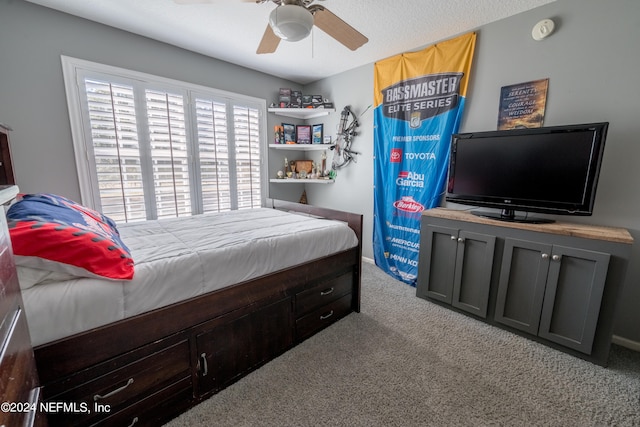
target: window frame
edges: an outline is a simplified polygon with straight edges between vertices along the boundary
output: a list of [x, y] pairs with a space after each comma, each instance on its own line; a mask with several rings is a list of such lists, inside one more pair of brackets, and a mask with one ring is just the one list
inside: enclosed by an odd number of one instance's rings
[[[260, 171], [260, 205], [265, 206], [268, 191], [267, 152], [266, 100], [182, 81], [62, 55], [61, 58], [64, 82], [70, 121], [75, 160], [80, 190], [81, 203], [101, 212], [101, 201], [90, 130], [88, 120], [84, 120], [83, 101], [83, 88], [78, 84], [78, 80], [86, 76], [105, 75], [110, 81], [129, 85], [136, 84], [144, 84], [147, 88], [182, 93], [185, 97], [185, 117], [187, 140], [197, 138], [196, 116], [193, 112], [196, 97], [207, 97], [218, 101], [225, 100], [229, 121], [233, 121], [233, 105], [243, 104], [258, 110], [259, 129]], [[198, 155], [190, 150], [189, 155], [189, 179], [198, 178], [195, 182], [199, 183], [200, 172]], [[199, 197], [195, 197], [196, 187], [191, 185], [192, 215], [201, 213], [203, 204]], [[146, 118], [146, 114], [140, 114], [139, 110], [144, 109], [144, 102], [137, 100], [136, 105], [136, 117]], [[236, 187], [235, 164], [230, 173], [230, 179], [233, 179], [232, 188]], [[232, 210], [238, 209], [237, 201], [234, 196], [231, 205]], [[134, 91], [140, 91], [138, 87], [134, 86]], [[144, 134], [139, 138], [148, 138]], [[145, 195], [147, 208], [149, 203]], [[155, 210], [152, 206], [149, 212]]]

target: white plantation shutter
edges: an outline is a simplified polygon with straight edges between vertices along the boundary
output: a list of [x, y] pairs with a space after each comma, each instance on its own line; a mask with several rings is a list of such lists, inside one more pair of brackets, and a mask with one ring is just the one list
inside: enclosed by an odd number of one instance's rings
[[266, 105], [264, 101], [148, 75], [63, 57], [63, 65], [83, 203], [99, 210], [119, 222], [187, 216], [192, 214], [258, 207], [262, 205], [262, 192], [261, 153], [265, 134], [262, 122]]
[[259, 118], [257, 110], [242, 106], [236, 105], [233, 107], [234, 119], [235, 147], [236, 167], [236, 177], [238, 200], [238, 208], [241, 209], [251, 208], [260, 206], [260, 155], [259, 132]]
[[195, 104], [196, 113], [201, 185], [203, 212], [216, 212], [230, 210], [232, 206], [231, 193], [230, 168], [226, 103], [200, 97], [196, 97]]
[[127, 221], [146, 219], [141, 163], [133, 90], [131, 86], [120, 85], [94, 79], [85, 79], [89, 125], [102, 210], [104, 214], [116, 220]]
[[185, 107], [183, 95], [149, 90], [145, 91], [146, 101], [147, 121], [153, 177], [153, 187], [155, 194], [155, 209], [157, 218], [163, 218], [185, 216], [191, 215], [191, 204], [188, 151], [187, 147]]

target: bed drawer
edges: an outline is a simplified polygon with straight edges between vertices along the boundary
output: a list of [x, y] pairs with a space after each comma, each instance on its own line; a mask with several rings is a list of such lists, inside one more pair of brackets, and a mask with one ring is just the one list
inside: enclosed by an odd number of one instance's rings
[[[89, 409], [89, 413], [62, 413], [49, 416], [50, 425], [68, 426], [80, 424], [84, 425], [87, 421], [96, 417], [102, 418], [155, 392], [170, 384], [191, 378], [189, 344], [187, 340], [182, 340], [172, 345], [80, 385], [68, 391], [49, 399], [53, 401], [84, 403]], [[103, 410], [100, 415], [98, 408]]]
[[320, 283], [311, 288], [305, 290], [296, 294], [296, 317], [298, 318], [325, 305], [330, 302], [340, 298], [346, 294], [351, 293], [353, 285], [353, 275], [348, 273], [331, 280]]
[[183, 380], [172, 384], [133, 404], [94, 423], [90, 424], [93, 427], [104, 427], [108, 426], [119, 427], [133, 426], [140, 427], [144, 426], [155, 427], [162, 425], [176, 415], [184, 411], [190, 406], [193, 399], [193, 392], [190, 379], [183, 379]]
[[301, 340], [310, 336], [341, 318], [349, 314], [352, 310], [351, 306], [352, 302], [352, 294], [347, 294], [338, 299], [331, 302], [296, 320], [296, 336], [297, 340]]

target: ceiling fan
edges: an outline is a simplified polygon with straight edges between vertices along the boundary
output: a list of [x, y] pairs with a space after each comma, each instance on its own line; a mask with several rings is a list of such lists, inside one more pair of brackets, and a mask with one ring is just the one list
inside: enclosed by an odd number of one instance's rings
[[[312, 4], [316, 0], [248, 0], [259, 4], [266, 3], [270, 1], [278, 5], [270, 14], [269, 21], [258, 47], [256, 53], [263, 54], [275, 52], [281, 40], [292, 41], [298, 41], [308, 37], [314, 25], [351, 50], [355, 50], [368, 42], [368, 38], [356, 30], [336, 15], [323, 6]], [[212, 0], [174, 0], [174, 2], [181, 4], [198, 3], [210, 3]]]

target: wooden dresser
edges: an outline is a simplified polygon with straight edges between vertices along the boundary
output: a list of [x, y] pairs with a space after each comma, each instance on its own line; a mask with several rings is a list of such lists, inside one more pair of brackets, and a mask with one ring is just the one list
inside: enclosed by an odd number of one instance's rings
[[[0, 218], [0, 398], [2, 406], [0, 412], [0, 426], [4, 427], [25, 426], [47, 426], [46, 415], [40, 411], [40, 390], [37, 372], [21, 295], [5, 214], [4, 206]], [[0, 203], [4, 205], [12, 200], [18, 192], [17, 186], [0, 186]]]
[[0, 186], [14, 185], [15, 182], [12, 164], [10, 144], [9, 134], [10, 128], [0, 122]]
[[612, 338], [616, 306], [630, 257], [633, 239], [627, 229], [563, 222], [547, 224], [525, 224], [501, 221], [476, 216], [466, 211], [438, 208], [422, 212], [421, 243], [416, 295], [549, 346], [606, 367]]

